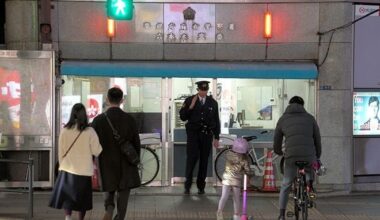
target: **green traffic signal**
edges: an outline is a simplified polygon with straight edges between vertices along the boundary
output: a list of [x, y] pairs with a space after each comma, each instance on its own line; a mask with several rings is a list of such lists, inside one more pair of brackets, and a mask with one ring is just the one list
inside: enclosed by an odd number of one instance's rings
[[112, 19], [117, 20], [132, 20], [133, 16], [133, 11], [134, 7], [133, 4], [133, 0], [107, 0], [107, 16]]

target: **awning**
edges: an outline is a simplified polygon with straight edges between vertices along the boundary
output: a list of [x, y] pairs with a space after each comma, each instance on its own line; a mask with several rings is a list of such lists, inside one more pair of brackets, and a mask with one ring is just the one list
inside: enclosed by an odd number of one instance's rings
[[283, 62], [279, 63], [275, 62], [270, 63], [262, 62], [174, 62], [143, 61], [123, 62], [86, 61], [85, 61], [64, 61], [61, 65], [61, 75], [91, 76], [122, 77], [183, 77], [190, 78], [194, 77], [201, 78], [249, 78], [272, 79], [316, 79], [318, 74], [316, 65], [312, 63], [307, 63]]

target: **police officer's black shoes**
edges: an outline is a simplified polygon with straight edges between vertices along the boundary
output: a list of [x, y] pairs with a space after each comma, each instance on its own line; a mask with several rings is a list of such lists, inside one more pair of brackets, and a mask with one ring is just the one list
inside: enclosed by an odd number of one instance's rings
[[184, 194], [186, 195], [190, 195], [190, 189], [185, 189]]
[[200, 195], [206, 194], [205, 193], [204, 189], [199, 189], [198, 192], [199, 196]]

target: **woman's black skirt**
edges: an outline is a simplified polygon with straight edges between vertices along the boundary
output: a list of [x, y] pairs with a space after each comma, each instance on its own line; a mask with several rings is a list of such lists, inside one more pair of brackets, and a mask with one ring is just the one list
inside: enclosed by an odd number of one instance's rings
[[63, 209], [61, 208], [77, 211], [84, 211], [92, 209], [92, 185], [90, 176], [84, 176], [72, 174], [64, 171], [59, 171], [58, 177], [57, 177], [55, 185], [53, 189], [49, 204], [50, 207], [58, 209]]

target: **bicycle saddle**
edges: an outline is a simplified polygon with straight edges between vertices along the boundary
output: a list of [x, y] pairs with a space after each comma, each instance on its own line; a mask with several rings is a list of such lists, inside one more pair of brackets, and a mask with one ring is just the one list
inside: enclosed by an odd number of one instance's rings
[[251, 135], [253, 136], [242, 136], [242, 138], [243, 138], [248, 142], [254, 139], [257, 139], [257, 136]]
[[302, 169], [306, 166], [310, 164], [306, 161], [296, 161], [295, 164], [298, 168]]

